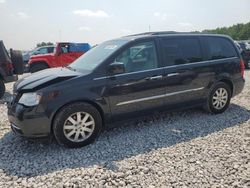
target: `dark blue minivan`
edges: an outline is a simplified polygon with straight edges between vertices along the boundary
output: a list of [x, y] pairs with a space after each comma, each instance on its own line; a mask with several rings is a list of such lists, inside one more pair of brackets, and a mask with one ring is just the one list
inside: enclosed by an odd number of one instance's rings
[[221, 35], [168, 32], [156, 32], [133, 35], [105, 42], [88, 51], [85, 55], [66, 67], [50, 69], [38, 72], [20, 80], [14, 85], [13, 98], [8, 107], [8, 116], [13, 131], [19, 135], [26, 137], [41, 137], [54, 135], [59, 144], [69, 147], [81, 147], [93, 142], [105, 126], [114, 121], [152, 113], [154, 111], [174, 109], [181, 107], [187, 107], [202, 106], [207, 112], [216, 114], [224, 112], [230, 104], [230, 99], [240, 93], [244, 86], [244, 63], [238, 50], [231, 38]]

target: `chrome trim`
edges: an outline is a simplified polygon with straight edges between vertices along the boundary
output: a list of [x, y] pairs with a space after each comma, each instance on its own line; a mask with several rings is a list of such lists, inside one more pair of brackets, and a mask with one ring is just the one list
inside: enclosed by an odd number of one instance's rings
[[186, 90], [176, 92], [170, 93], [168, 93], [161, 95], [154, 96], [142, 98], [128, 101], [118, 103], [118, 104], [115, 105], [118, 106], [119, 106], [133, 103], [145, 101], [149, 100], [153, 100], [155, 99], [167, 97], [175, 95], [184, 93], [189, 92], [202, 90], [205, 88], [203, 87], [199, 88], [197, 88]]
[[169, 73], [171, 74], [167, 74], [167, 77], [177, 76], [181, 73]]
[[116, 75], [111, 76], [107, 76], [96, 78], [92, 79], [94, 80], [97, 80], [104, 79], [112, 77], [118, 77], [126, 75], [132, 75], [130, 74], [140, 73], [152, 71], [156, 70], [160, 70], [164, 67], [162, 67], [153, 69], [138, 71], [134, 72], [124, 73]]
[[15, 128], [15, 129], [22, 130], [20, 128], [15, 125], [16, 124], [11, 123], [11, 126]]
[[166, 97], [170, 96], [184, 93], [189, 92], [202, 90], [205, 88], [203, 87], [199, 88], [197, 88], [186, 90], [176, 92], [170, 93], [165, 94]]
[[95, 78], [92, 80], [100, 80], [110, 78], [110, 76], [105, 76], [103, 77]]
[[[219, 59], [213, 60], [209, 60], [197, 62], [188, 64], [176, 65], [167, 66], [153, 69], [139, 71], [127, 73], [117, 74], [119, 75], [113, 75], [116, 77], [127, 75], [129, 75], [137, 73], [147, 72], [156, 70], [165, 69], [177, 67], [182, 66], [194, 65], [198, 64], [202, 64], [206, 63], [219, 61], [224, 60], [237, 59], [240, 57], [231, 57], [229, 58]], [[94, 78], [93, 79], [93, 80], [97, 80], [106, 79], [111, 77], [113, 76], [102, 76], [104, 77]]]
[[156, 76], [150, 77], [150, 80], [159, 80], [163, 78], [163, 76], [161, 75]]

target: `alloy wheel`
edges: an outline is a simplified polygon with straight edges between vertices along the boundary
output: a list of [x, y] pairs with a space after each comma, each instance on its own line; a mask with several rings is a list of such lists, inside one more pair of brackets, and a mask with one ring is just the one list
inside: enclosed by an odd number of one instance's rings
[[219, 110], [223, 109], [226, 105], [228, 101], [228, 97], [229, 98], [227, 90], [224, 88], [218, 88], [215, 92], [212, 98], [212, 103], [215, 109]]
[[85, 112], [76, 112], [68, 117], [65, 122], [63, 127], [63, 131], [66, 138], [71, 141], [74, 142], [81, 142], [85, 140], [91, 136], [95, 128], [95, 123], [94, 119], [89, 113]]

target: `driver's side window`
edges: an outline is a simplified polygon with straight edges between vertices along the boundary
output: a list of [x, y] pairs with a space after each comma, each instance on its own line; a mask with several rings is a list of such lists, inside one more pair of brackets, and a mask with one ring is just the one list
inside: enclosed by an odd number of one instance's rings
[[63, 53], [69, 53], [69, 45], [67, 44], [61, 44], [61, 53], [65, 54]]
[[154, 42], [142, 42], [144, 43], [139, 43], [130, 47], [125, 50], [119, 55], [117, 57], [115, 60], [117, 62], [123, 63], [125, 67], [125, 71], [126, 73], [130, 72], [134, 72], [139, 71], [153, 69], [158, 67], [158, 63], [157, 59], [156, 50]]

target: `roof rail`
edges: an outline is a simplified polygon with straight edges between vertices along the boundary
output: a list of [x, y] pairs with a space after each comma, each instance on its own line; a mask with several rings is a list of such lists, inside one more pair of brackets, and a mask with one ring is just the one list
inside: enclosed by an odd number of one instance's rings
[[126, 37], [130, 37], [144, 35], [157, 35], [172, 34], [189, 34], [187, 33], [191, 34], [194, 33], [192, 34], [197, 33], [201, 33], [196, 31], [192, 32], [183, 32], [169, 31], [160, 31], [158, 32], [148, 32], [136, 34], [125, 36]]
[[178, 32], [172, 31], [163, 31], [161, 32], [147, 32], [136, 34], [134, 34], [126, 36], [125, 37], [137, 36], [144, 35], [152, 35], [167, 34], [174, 34]]

